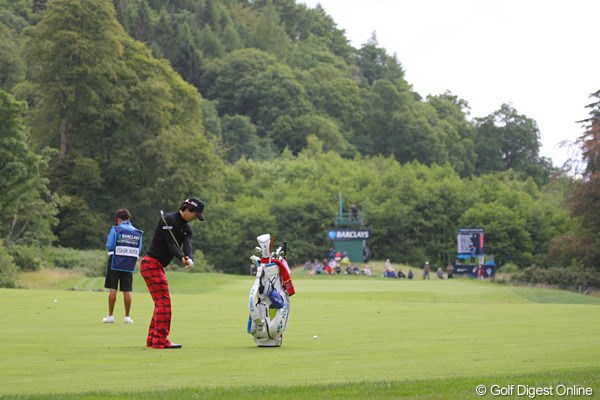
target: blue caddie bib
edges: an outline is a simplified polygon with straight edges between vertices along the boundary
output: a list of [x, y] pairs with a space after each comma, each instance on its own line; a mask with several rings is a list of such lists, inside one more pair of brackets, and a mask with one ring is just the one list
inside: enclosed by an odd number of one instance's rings
[[114, 227], [116, 235], [115, 248], [112, 257], [111, 269], [120, 271], [133, 272], [135, 271], [135, 266], [140, 253], [139, 249], [143, 232], [137, 229], [131, 230], [127, 230], [118, 225]]

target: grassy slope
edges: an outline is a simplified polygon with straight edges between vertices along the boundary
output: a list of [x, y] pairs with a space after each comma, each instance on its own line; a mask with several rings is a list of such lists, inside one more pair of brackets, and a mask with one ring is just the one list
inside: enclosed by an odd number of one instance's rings
[[[293, 297], [290, 321], [282, 348], [256, 348], [250, 336], [245, 333], [247, 314], [246, 300], [253, 278], [207, 274], [169, 273], [174, 311], [171, 339], [185, 344], [181, 351], [158, 351], [145, 348], [145, 334], [153, 305], [141, 279], [136, 274], [133, 313], [134, 325], [100, 323], [106, 311], [106, 293], [90, 291], [44, 290], [0, 290], [0, 335], [5, 345], [0, 363], [0, 394], [73, 393], [79, 398], [82, 392], [129, 393], [147, 390], [171, 390], [166, 392], [139, 394], [137, 398], [196, 398], [200, 392], [204, 398], [247, 398], [270, 393], [272, 385], [285, 386], [290, 398], [361, 398], [415, 398], [464, 398], [480, 382], [498, 383], [493, 379], [506, 379], [508, 384], [569, 380], [578, 385], [600, 385], [600, 299], [554, 290], [507, 287], [469, 280], [413, 282], [349, 276], [305, 278], [300, 272], [294, 281], [298, 294]], [[92, 290], [103, 287], [101, 278], [67, 277], [58, 287]], [[118, 295], [117, 321], [122, 321], [122, 297]]]

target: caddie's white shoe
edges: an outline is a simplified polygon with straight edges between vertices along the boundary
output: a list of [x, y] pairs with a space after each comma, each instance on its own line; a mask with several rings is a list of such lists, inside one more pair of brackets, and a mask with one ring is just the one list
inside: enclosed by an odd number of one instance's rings
[[134, 322], [129, 316], [125, 316], [127, 317], [124, 317], [124, 323], [129, 324], [133, 324]]
[[103, 323], [114, 323], [115, 319], [114, 320], [114, 316], [110, 315], [111, 316], [108, 316], [104, 318], [103, 319]]

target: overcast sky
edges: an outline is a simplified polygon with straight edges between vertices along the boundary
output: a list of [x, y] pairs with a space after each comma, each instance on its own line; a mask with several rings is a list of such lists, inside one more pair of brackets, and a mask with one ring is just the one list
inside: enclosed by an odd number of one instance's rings
[[577, 121], [589, 117], [590, 94], [600, 89], [600, 52], [598, 20], [600, 16], [600, 0], [313, 0], [297, 0], [311, 8], [319, 4], [333, 19], [339, 29], [343, 29], [352, 46], [359, 49], [375, 31], [379, 45], [391, 55], [395, 54], [404, 70], [407, 81], [424, 98], [430, 94], [440, 94], [448, 90], [469, 103], [472, 117], [484, 117], [499, 109], [503, 103], [511, 103], [516, 110], [537, 122], [542, 146], [540, 152], [542, 156], [551, 158], [556, 166], [560, 166], [573, 152], [573, 148], [560, 148], [560, 143], [565, 140], [573, 141], [583, 133], [583, 129]]

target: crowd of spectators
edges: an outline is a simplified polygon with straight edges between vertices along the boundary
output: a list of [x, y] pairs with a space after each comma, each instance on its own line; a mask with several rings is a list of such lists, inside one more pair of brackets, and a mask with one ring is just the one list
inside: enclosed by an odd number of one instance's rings
[[[359, 267], [355, 265], [353, 266], [346, 251], [340, 252], [331, 246], [326, 257], [321, 260], [316, 258], [312, 261], [306, 260], [304, 264], [304, 269], [309, 276], [320, 275], [334, 275], [338, 274], [351, 275], [375, 276], [369, 265], [370, 252], [367, 246], [364, 255], [363, 266]], [[430, 280], [430, 272], [435, 272], [436, 279], [454, 279], [454, 267], [450, 262], [444, 269], [440, 267], [432, 271], [432, 267], [427, 260], [422, 267], [423, 280]], [[386, 259], [382, 276], [386, 278], [397, 279], [405, 279], [412, 280], [415, 276], [413, 269], [409, 268], [407, 273], [401, 268], [395, 268], [390, 259]], [[481, 266], [474, 275], [481, 280], [483, 277], [483, 269]]]
[[328, 256], [321, 261], [316, 257], [312, 263], [309, 259], [305, 261], [304, 268], [309, 276], [323, 274], [330, 275], [339, 274], [358, 275], [373, 276], [372, 271], [367, 263], [363, 268], [358, 268], [357, 266], [353, 266], [346, 251], [342, 252], [337, 251], [332, 247], [328, 251]]

